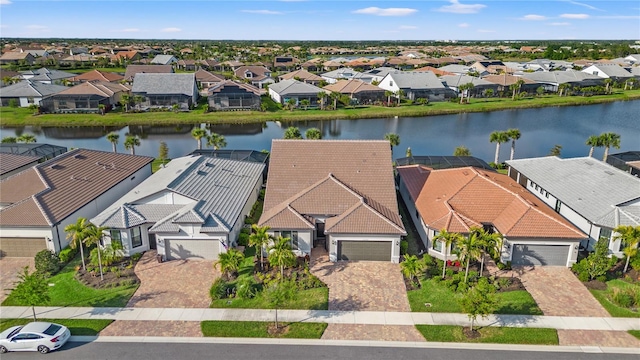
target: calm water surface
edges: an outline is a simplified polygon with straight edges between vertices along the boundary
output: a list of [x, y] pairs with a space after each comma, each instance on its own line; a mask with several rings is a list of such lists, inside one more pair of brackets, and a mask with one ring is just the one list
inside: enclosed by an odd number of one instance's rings
[[[621, 135], [621, 149], [616, 151], [640, 150], [640, 100], [595, 105], [517, 110], [410, 118], [393, 118], [297, 122], [282, 124], [273, 121], [266, 124], [236, 125], [201, 125], [224, 135], [227, 141], [227, 149], [270, 149], [271, 139], [281, 139], [288, 125], [298, 126], [303, 134], [307, 128], [316, 127], [322, 130], [324, 139], [382, 139], [385, 133], [393, 132], [400, 135], [401, 143], [394, 150], [394, 158], [403, 157], [408, 146], [415, 155], [451, 155], [456, 146], [463, 145], [468, 147], [474, 155], [489, 162], [493, 160], [495, 145], [488, 142], [490, 133], [495, 130], [519, 128], [523, 136], [516, 142], [516, 158], [545, 156], [556, 143], [562, 146], [562, 157], [586, 156], [590, 148], [584, 144], [589, 135], [612, 131]], [[180, 157], [196, 149], [196, 141], [190, 136], [192, 125], [171, 126], [137, 126], [118, 128], [100, 127], [0, 128], [0, 137], [19, 135], [24, 132], [36, 134], [38, 142], [74, 147], [111, 151], [111, 145], [104, 137], [109, 131], [116, 131], [121, 135], [118, 151], [125, 151], [122, 144], [126, 133], [138, 134], [142, 138], [140, 147], [136, 148], [136, 154], [157, 156], [160, 141], [166, 142], [170, 150], [170, 157]], [[500, 161], [508, 158], [510, 144], [502, 145]], [[598, 148], [594, 156], [601, 157], [604, 150]]]

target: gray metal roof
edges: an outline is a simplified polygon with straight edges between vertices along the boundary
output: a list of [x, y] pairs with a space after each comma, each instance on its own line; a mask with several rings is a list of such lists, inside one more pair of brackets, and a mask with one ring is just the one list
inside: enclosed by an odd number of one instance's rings
[[595, 64], [582, 70], [584, 72], [589, 73], [589, 68], [594, 67], [608, 76], [611, 77], [628, 78], [634, 76], [628, 71], [622, 67], [617, 64]]
[[34, 81], [30, 80], [25, 80], [12, 85], [0, 88], [0, 97], [6, 98], [21, 97], [42, 97], [58, 93], [69, 88], [61, 85], [46, 84], [38, 81]]
[[587, 157], [564, 159], [553, 157], [543, 157], [505, 161], [509, 165], [594, 224], [610, 227], [615, 227], [614, 218], [610, 214], [616, 207], [635, 199], [640, 199], [640, 179], [603, 162], [596, 159]]
[[[201, 232], [228, 232], [236, 222], [253, 188], [262, 175], [265, 165], [260, 163], [199, 156], [187, 156], [175, 159], [115, 202], [114, 204], [91, 220], [95, 225], [119, 228], [124, 228], [143, 223], [157, 223], [151, 228], [151, 232], [178, 232], [178, 223], [195, 223], [202, 224]], [[147, 197], [165, 191], [172, 192], [194, 200], [184, 205], [149, 204], [145, 202]]]
[[158, 64], [165, 65], [170, 64], [177, 61], [177, 59], [172, 55], [164, 55], [161, 54], [157, 55], [152, 59], [150, 63], [153, 64]]
[[292, 94], [296, 95], [305, 94], [315, 95], [324, 90], [314, 85], [306, 83], [301, 82], [294, 79], [290, 79], [288, 80], [284, 80], [269, 86], [269, 89], [274, 91], [280, 95], [284, 96]]
[[433, 72], [403, 72], [397, 71], [395, 72], [390, 72], [387, 76], [391, 77], [400, 89], [409, 89], [416, 90], [429, 88], [432, 89], [443, 89], [445, 88], [441, 81], [436, 76]]
[[174, 94], [184, 94], [190, 96], [194, 96], [194, 92], [197, 91], [194, 73], [137, 73], [134, 78], [132, 90], [132, 93], [143, 93], [151, 95]]
[[540, 83], [564, 84], [562, 83], [581, 83], [584, 85], [594, 85], [603, 83], [603, 78], [585, 72], [573, 70], [569, 70], [565, 71], [537, 72], [532, 73], [524, 72], [518, 75]]

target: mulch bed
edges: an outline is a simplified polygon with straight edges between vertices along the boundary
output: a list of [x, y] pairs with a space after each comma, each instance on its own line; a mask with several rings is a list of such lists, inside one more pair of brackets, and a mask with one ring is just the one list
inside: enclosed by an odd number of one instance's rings
[[[139, 279], [135, 274], [134, 269], [136, 262], [128, 258], [126, 258], [121, 261], [113, 264], [107, 267], [103, 265], [103, 278], [101, 280], [99, 268], [92, 269], [92, 266], [87, 266], [87, 271], [83, 270], [82, 268], [78, 269], [75, 275], [75, 278], [86, 286], [89, 286], [97, 289], [102, 288], [107, 288], [140, 283]], [[118, 271], [110, 271], [115, 268]]]
[[515, 277], [500, 277], [495, 279], [497, 280], [495, 281], [501, 281], [498, 279], [508, 279], [510, 283], [506, 286], [500, 288], [497, 292], [505, 292], [521, 290], [526, 290], [526, 289], [520, 279]]
[[480, 332], [476, 329], [472, 330], [468, 327], [464, 326], [462, 330], [464, 335], [469, 339], [475, 339], [481, 337], [481, 336]]
[[592, 281], [585, 282], [583, 283], [587, 289], [594, 290], [607, 290], [608, 285], [604, 282], [596, 280], [590, 280]]

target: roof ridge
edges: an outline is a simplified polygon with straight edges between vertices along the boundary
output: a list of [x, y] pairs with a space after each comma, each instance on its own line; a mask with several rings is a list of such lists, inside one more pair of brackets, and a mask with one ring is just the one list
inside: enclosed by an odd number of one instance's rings
[[[366, 202], [365, 202], [363, 198], [362, 204], [367, 208], [372, 211], [377, 215], [390, 224], [400, 230], [406, 232], [406, 230], [401, 228], [399, 225], [392, 221], [383, 214], [378, 211], [373, 207], [371, 206]], [[383, 205], [378, 203], [379, 205], [388, 210], [390, 210]]]
[[310, 226], [312, 227], [316, 227], [312, 224], [303, 216], [289, 204], [287, 206], [287, 209], [291, 211], [292, 213]]

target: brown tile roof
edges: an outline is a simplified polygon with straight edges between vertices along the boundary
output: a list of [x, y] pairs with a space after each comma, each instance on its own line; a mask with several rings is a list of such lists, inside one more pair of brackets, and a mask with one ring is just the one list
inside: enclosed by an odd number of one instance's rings
[[437, 76], [452, 75], [456, 75], [456, 74], [430, 66], [426, 66], [414, 70], [414, 71], [419, 72], [423, 72], [430, 71], [437, 75]]
[[97, 81], [116, 82], [125, 78], [117, 73], [111, 72], [105, 72], [97, 70], [93, 70], [71, 78], [70, 80], [74, 82]]
[[468, 233], [470, 227], [488, 223], [493, 224], [498, 231], [507, 237], [534, 238], [549, 238], [582, 239], [587, 236], [508, 176], [485, 171], [471, 167], [435, 170], [419, 165], [399, 166], [397, 170], [413, 198], [418, 187], [422, 187], [415, 202], [422, 219], [428, 227], [438, 230], [444, 228], [451, 232]]
[[[52, 225], [64, 219], [117, 184], [127, 179], [138, 170], [149, 165], [153, 158], [149, 157], [81, 149], [77, 149], [59, 156], [0, 182], [0, 203], [12, 204], [0, 210], [0, 226], [31, 226], [47, 224]], [[29, 210], [29, 216], [19, 216], [27, 214], [25, 210]], [[34, 213], [36, 207], [39, 211]]]
[[124, 78], [127, 80], [132, 80], [136, 73], [173, 73], [173, 69], [171, 65], [131, 65], [127, 66]]
[[525, 84], [535, 84], [536, 82], [527, 78], [516, 76], [510, 75], [506, 74], [495, 75], [491, 75], [482, 77], [482, 79], [498, 85], [505, 86], [509, 86], [516, 83], [519, 80], [523, 80]]
[[306, 70], [302, 69], [287, 73], [279, 76], [279, 79], [282, 80], [294, 79], [296, 78], [304, 82], [309, 81], [318, 82], [323, 80], [323, 78], [317, 75], [311, 73]]
[[85, 82], [80, 84], [79, 84], [62, 91], [55, 94], [55, 96], [62, 95], [96, 95], [105, 97], [109, 98], [110, 97], [117, 92], [130, 91], [129, 87], [125, 85], [107, 82]]
[[203, 82], [220, 82], [225, 81], [225, 77], [223, 75], [211, 73], [211, 72], [201, 69], [197, 70], [195, 74], [196, 81]]
[[259, 223], [274, 228], [308, 229], [315, 227], [309, 216], [322, 214], [331, 217], [327, 222], [325, 229], [328, 233], [364, 233], [405, 234], [401, 219], [398, 215], [390, 147], [388, 141], [290, 140], [273, 140], [264, 207]]
[[259, 81], [267, 78], [266, 73], [271, 73], [270, 70], [263, 66], [255, 66], [252, 65], [248, 66], [241, 66], [234, 70], [234, 75], [242, 79], [246, 79], [245, 73], [249, 71], [252, 75], [251, 80], [254, 81]]
[[11, 51], [3, 54], [0, 57], [1, 60], [20, 60], [24, 59], [31, 54], [27, 52], [17, 52]]
[[27, 165], [38, 161], [39, 157], [25, 155], [21, 155], [8, 153], [0, 153], [0, 175], [5, 174], [20, 168]]
[[366, 83], [360, 80], [354, 79], [349, 80], [340, 80], [333, 84], [328, 85], [322, 88], [333, 92], [337, 92], [345, 94], [356, 94], [362, 92], [380, 92], [384, 94], [385, 90], [377, 86]]

